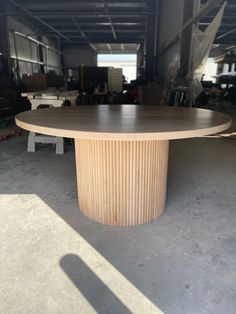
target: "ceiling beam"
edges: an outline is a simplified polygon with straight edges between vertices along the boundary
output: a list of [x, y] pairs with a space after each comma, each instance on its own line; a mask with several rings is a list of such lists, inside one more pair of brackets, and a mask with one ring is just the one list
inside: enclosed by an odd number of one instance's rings
[[[33, 13], [27, 10], [30, 13], [24, 12], [15, 12], [11, 11], [7, 12], [0, 12], [0, 16], [17, 16], [33, 14], [36, 16], [44, 18], [71, 18], [71, 16], [73, 16], [83, 18], [107, 18], [107, 14], [95, 12], [87, 12], [75, 11], [53, 12], [41, 12]], [[122, 15], [120, 11], [118, 12], [110, 12], [109, 15], [110, 17], [123, 18], [136, 18], [136, 19], [141, 17], [145, 18], [150, 13], [140, 12], [122, 12]], [[231, 18], [233, 18], [232, 15]]]
[[[144, 42], [144, 38], [137, 37], [133, 37], [133, 36], [129, 38], [119, 38], [116, 40], [113, 39], [115, 38], [106, 38], [102, 37], [94, 38], [90, 38], [90, 42], [93, 44], [106, 44], [108, 43], [113, 44], [113, 43], [117, 44], [121, 43], [128, 44], [135, 44], [142, 43]], [[76, 38], [73, 39], [76, 39], [72, 41], [67, 45], [73, 44], [71, 45], [78, 44], [86, 44], [84, 40], [80, 40], [77, 36], [78, 40], [77, 41]], [[66, 41], [62, 41], [62, 43], [66, 43]]]
[[234, 37], [228, 37], [222, 38], [218, 40], [216, 39], [214, 42], [214, 44], [225, 44], [234, 45], [236, 41], [236, 36]]
[[[235, 15], [231, 14], [233, 15], [228, 15], [225, 13], [223, 17], [223, 19], [234, 19], [235, 17]], [[201, 19], [203, 20], [207, 20], [205, 19], [211, 20], [216, 17], [214, 16], [216, 15], [205, 15], [207, 16], [203, 16], [205, 17]]]
[[91, 43], [90, 42], [87, 38], [87, 37], [83, 31], [82, 30], [80, 26], [75, 17], [72, 18], [72, 19], [74, 23], [78, 29], [81, 34], [81, 35], [90, 47], [96, 52], [97, 52], [97, 48]]
[[[79, 34], [68, 34], [68, 38], [80, 38], [87, 42], [92, 43], [94, 39], [99, 39], [103, 42], [101, 43], [110, 43], [110, 41], [111, 39], [114, 44], [117, 39], [114, 39], [112, 35], [106, 34], [91, 34], [86, 41], [85, 38], [78, 33]], [[140, 35], [142, 36], [135, 34], [136, 35], [124, 34], [120, 36], [119, 35], [119, 42], [117, 43], [122, 43], [122, 39], [128, 39], [126, 38], [134, 39], [130, 42], [137, 41], [138, 44], [141, 41], [138, 39], [143, 39], [144, 37], [144, 35]]]
[[[27, 7], [28, 9], [36, 12], [38, 10], [55, 10], [55, 8], [58, 10], [63, 10], [67, 8], [68, 7], [68, 3], [67, 2], [55, 1], [49, 1], [42, 3], [30, 1], [27, 1]], [[123, 10], [131, 9], [129, 10], [137, 9], [141, 9], [141, 10], [147, 7], [145, 1], [109, 1], [106, 5], [108, 9], [125, 9]], [[91, 1], [70, 1], [69, 6], [74, 8], [78, 10], [88, 10], [96, 8], [96, 10], [104, 10], [104, 2], [102, 1], [93, 1], [89, 0]]]
[[[115, 25], [119, 27], [131, 27], [135, 28], [142, 27], [140, 28], [144, 27], [145, 24], [140, 22], [141, 23], [135, 22], [131, 23], [127, 22], [114, 22], [113, 20], [113, 25]], [[105, 26], [110, 26], [110, 23], [108, 22], [97, 22], [94, 21], [90, 22], [79, 22], [80, 26], [102, 26], [107, 27]], [[50, 22], [50, 25], [57, 26], [66, 26], [64, 27], [70, 26], [74, 26], [74, 23], [72, 22], [64, 22], [54, 21], [54, 20]]]
[[[221, 23], [220, 29], [221, 28], [226, 27], [224, 28], [228, 27], [230, 27], [234, 26], [232, 27], [236, 26], [236, 20], [235, 23]], [[202, 26], [206, 26], [206, 27], [212, 23], [210, 22], [201, 22], [197, 24], [201, 27]]]
[[236, 28], [234, 29], [232, 29], [232, 30], [225, 33], [217, 37], [216, 40], [218, 40], [227, 36], [231, 34], [236, 33]]
[[70, 41], [70, 39], [64, 35], [59, 31], [40, 18], [36, 16], [26, 9], [20, 4], [17, 2], [13, 0], [9, 0], [10, 2], [20, 9], [23, 10], [26, 14], [35, 19], [42, 24], [46, 26], [52, 30], [54, 32], [59, 35], [59, 36], [67, 41]]
[[105, 0], [103, 0], [103, 4], [104, 4], [105, 11], [107, 15], [108, 20], [110, 24], [111, 29], [114, 39], [117, 39], [117, 36], [115, 31], [114, 26], [113, 24], [110, 16], [109, 13], [108, 5]]
[[[121, 30], [116, 30], [116, 33], [124, 34], [128, 33], [137, 34], [144, 34], [144, 30], [140, 30], [136, 29], [137, 30], [132, 29], [128, 29], [124, 30], [125, 29]], [[83, 31], [84, 35], [86, 33], [94, 33], [105, 34], [110, 33], [110, 30], [88, 29], [87, 29]], [[77, 33], [78, 31], [79, 30], [71, 29], [61, 29], [59, 30], [63, 33]]]
[[232, 45], [230, 46], [225, 48], [224, 51], [228, 51], [236, 48], [236, 45]]

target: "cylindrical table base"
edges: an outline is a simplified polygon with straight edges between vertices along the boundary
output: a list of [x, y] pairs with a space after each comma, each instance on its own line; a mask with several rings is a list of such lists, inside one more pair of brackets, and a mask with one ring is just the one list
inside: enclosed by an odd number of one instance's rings
[[119, 141], [85, 140], [75, 139], [78, 194], [80, 209], [86, 216], [98, 222], [111, 225], [122, 226], [128, 226], [146, 223], [159, 217], [165, 209], [166, 191], [168, 161], [169, 141]]

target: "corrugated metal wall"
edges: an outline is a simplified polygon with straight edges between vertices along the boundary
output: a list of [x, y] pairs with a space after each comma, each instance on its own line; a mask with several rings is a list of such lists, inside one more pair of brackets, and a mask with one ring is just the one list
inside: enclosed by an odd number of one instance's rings
[[48, 45], [48, 47], [43, 47], [43, 60], [46, 69], [45, 72], [54, 71], [58, 74], [62, 74], [61, 59], [61, 54], [55, 49], [57, 48], [55, 42], [44, 36], [42, 37], [42, 41]]
[[[45, 37], [41, 40], [46, 45], [42, 45], [38, 42], [36, 42], [37, 34], [33, 27], [26, 26], [26, 25], [22, 20], [21, 22], [12, 17], [8, 17], [9, 43], [10, 52], [10, 56], [12, 61], [13, 72], [15, 73], [16, 79], [20, 79], [24, 73], [30, 75], [34, 73], [39, 73], [42, 65], [44, 68], [44, 72], [46, 73], [53, 70], [58, 74], [62, 73], [61, 59], [60, 52], [56, 50], [56, 44], [51, 40]], [[43, 52], [43, 60], [40, 61], [39, 46], [42, 46]]]
[[40, 68], [38, 52], [38, 48], [37, 44], [31, 41], [27, 38], [25, 38], [14, 32], [18, 32], [21, 34], [28, 34], [28, 35], [33, 33], [31, 29], [22, 23], [11, 17], [8, 18], [9, 40], [10, 56], [12, 60], [13, 71], [16, 77], [16, 79], [22, 77], [23, 74], [31, 74], [35, 72], [39, 72]]

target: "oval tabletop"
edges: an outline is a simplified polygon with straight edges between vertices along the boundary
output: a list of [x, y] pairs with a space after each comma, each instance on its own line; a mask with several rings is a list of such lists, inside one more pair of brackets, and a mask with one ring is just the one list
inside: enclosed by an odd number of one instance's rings
[[16, 124], [22, 128], [30, 131], [54, 136], [86, 139], [119, 140], [165, 140], [195, 137], [217, 133], [229, 128], [231, 124], [231, 118], [227, 115], [221, 113], [203, 109], [179, 107], [132, 105], [89, 105], [85, 106], [52, 108], [33, 110], [21, 113], [16, 116]]

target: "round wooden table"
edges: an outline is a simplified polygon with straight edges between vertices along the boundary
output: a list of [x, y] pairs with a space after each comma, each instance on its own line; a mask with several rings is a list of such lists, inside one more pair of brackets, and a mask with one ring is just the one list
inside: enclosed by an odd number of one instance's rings
[[84, 106], [43, 109], [21, 113], [16, 116], [17, 125], [29, 131], [55, 136], [75, 138], [75, 146], [79, 207], [84, 214], [93, 220], [110, 225], [127, 226], [145, 223], [157, 218], [162, 214], [165, 208], [168, 162], [169, 140], [196, 137], [216, 133], [227, 129], [231, 124], [231, 118], [224, 114], [202, 109], [177, 107], [132, 105], [101, 105], [97, 106]]

